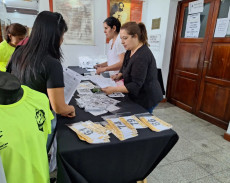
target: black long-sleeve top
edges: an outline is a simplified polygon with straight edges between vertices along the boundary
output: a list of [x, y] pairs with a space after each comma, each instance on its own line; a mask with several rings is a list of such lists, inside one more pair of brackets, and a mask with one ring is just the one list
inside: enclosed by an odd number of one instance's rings
[[131, 51], [127, 51], [125, 54], [123, 65], [120, 71], [123, 75], [124, 83], [125, 86], [129, 92], [128, 94], [131, 99], [135, 102], [147, 109], [148, 109], [158, 104], [163, 98], [162, 90], [158, 81], [157, 74], [156, 62], [154, 57], [150, 49], [145, 45], [141, 46], [130, 58]]

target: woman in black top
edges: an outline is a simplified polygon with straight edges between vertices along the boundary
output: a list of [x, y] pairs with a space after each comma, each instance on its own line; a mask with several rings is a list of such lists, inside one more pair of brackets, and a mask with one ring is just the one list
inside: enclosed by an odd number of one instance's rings
[[156, 62], [154, 57], [151, 51], [148, 47], [147, 36], [147, 32], [144, 24], [142, 23], [137, 24], [136, 22], [128, 22], [121, 27], [120, 36], [122, 40], [122, 43], [127, 51], [126, 51], [124, 59], [123, 66], [118, 74], [111, 77], [115, 80], [124, 79], [124, 86], [113, 87], [109, 87], [102, 89], [106, 94], [110, 94], [115, 92], [119, 92], [128, 93], [128, 96], [135, 102], [139, 104], [145, 108], [151, 113], [156, 105], [162, 100], [163, 96], [160, 85], [158, 81], [157, 74]]
[[60, 114], [67, 117], [75, 117], [75, 107], [65, 104], [64, 93], [64, 88], [63, 69], [60, 60], [62, 56], [61, 52], [60, 47], [63, 41], [63, 37], [68, 28], [65, 21], [60, 13], [55, 13], [47, 11], [42, 11], [44, 12], [39, 13], [34, 23], [33, 28], [31, 34], [27, 43], [16, 50], [13, 55], [8, 66], [7, 71], [10, 72], [18, 78], [23, 85], [26, 85], [33, 89], [41, 92], [47, 94], [50, 101], [51, 106], [55, 113]]

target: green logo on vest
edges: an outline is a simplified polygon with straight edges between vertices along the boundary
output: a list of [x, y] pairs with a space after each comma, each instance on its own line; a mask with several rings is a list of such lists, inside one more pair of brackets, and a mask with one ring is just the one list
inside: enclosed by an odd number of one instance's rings
[[[1, 150], [7, 147], [8, 143], [3, 143], [5, 144], [0, 144], [0, 150]], [[4, 132], [0, 131], [0, 138], [3, 137], [2, 133]]]
[[40, 110], [36, 109], [36, 114], [35, 118], [37, 122], [39, 130], [42, 131], [43, 131], [43, 126], [46, 119], [45, 116], [45, 112], [42, 110]]

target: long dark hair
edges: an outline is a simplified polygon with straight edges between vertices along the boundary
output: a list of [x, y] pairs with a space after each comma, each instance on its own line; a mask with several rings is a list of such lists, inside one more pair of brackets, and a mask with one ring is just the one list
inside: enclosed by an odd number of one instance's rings
[[63, 57], [60, 49], [60, 45], [61, 39], [64, 34], [68, 29], [65, 21], [60, 13], [55, 13], [47, 11], [42, 11], [44, 12], [39, 13], [34, 23], [31, 34], [28, 41], [26, 45], [22, 46], [15, 51], [10, 61], [10, 66], [13, 74], [17, 76], [22, 83], [25, 79], [25, 73], [30, 73], [26, 77], [31, 77], [31, 74], [36, 80], [37, 68], [43, 66], [44, 68], [44, 58], [48, 55], [55, 58], [59, 60]]
[[128, 34], [134, 36], [136, 33], [138, 37], [139, 38], [137, 39], [145, 45], [149, 46], [148, 41], [147, 31], [145, 25], [141, 22], [137, 24], [136, 22], [128, 22], [124, 24], [123, 24], [121, 28], [122, 29], [126, 30]]
[[26, 27], [18, 23], [15, 23], [11, 24], [7, 26], [6, 27], [5, 32], [6, 30], [5, 35], [4, 37], [8, 44], [11, 40], [9, 36], [10, 33], [13, 36], [23, 36], [27, 34], [27, 30]]

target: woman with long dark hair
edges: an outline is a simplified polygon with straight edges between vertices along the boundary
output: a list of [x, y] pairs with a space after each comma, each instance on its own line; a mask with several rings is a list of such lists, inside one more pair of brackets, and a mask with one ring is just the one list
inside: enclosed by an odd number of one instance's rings
[[65, 21], [60, 13], [53, 13], [48, 11], [44, 11], [39, 13], [34, 23], [31, 34], [27, 43], [27, 44], [22, 46], [15, 51], [11, 59], [7, 70], [17, 77], [23, 85], [26, 85], [33, 89], [41, 92], [47, 94], [50, 101], [51, 106], [55, 113], [60, 114], [67, 117], [75, 117], [75, 111], [74, 107], [66, 104], [64, 98], [64, 90], [63, 69], [60, 61], [62, 57], [60, 47], [63, 41], [63, 35], [68, 29]]

